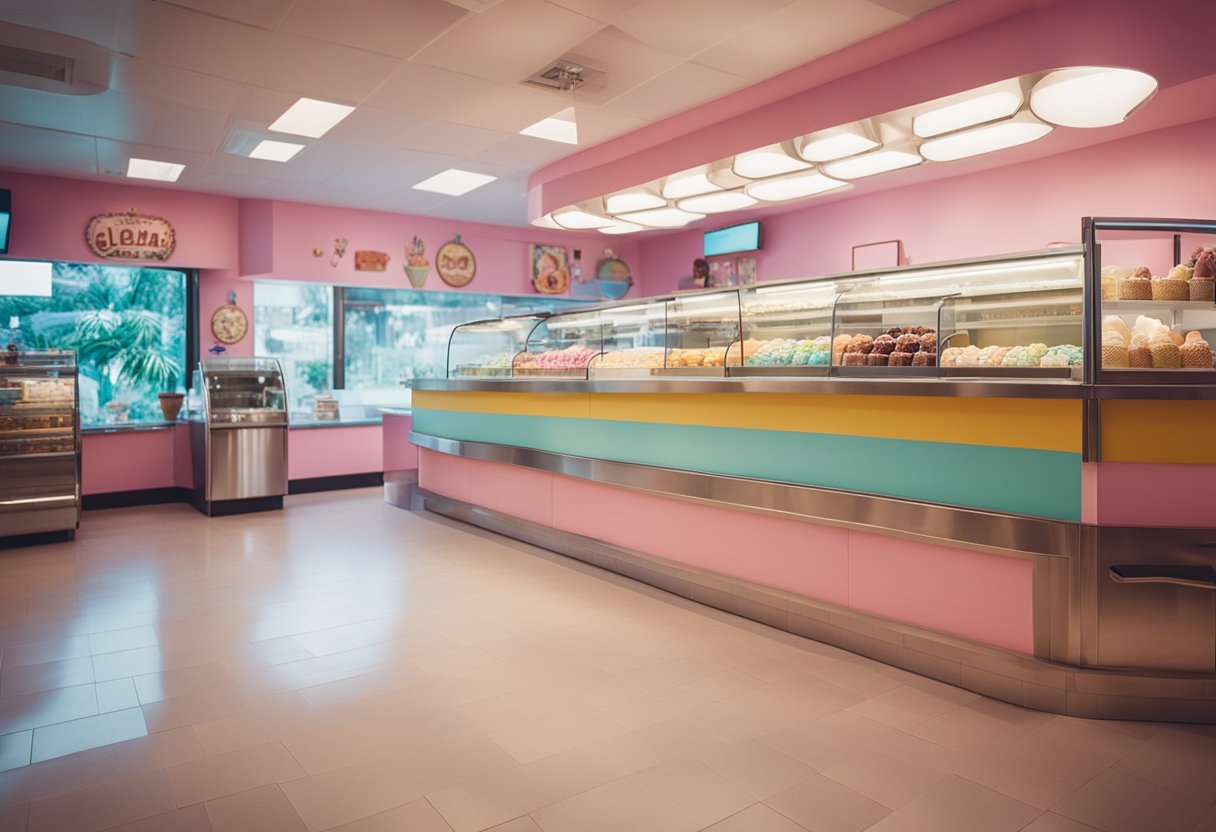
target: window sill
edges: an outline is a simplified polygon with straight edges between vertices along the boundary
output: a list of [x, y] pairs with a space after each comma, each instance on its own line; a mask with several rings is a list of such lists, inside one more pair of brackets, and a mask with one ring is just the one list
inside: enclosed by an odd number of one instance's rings
[[380, 416], [367, 418], [342, 420], [311, 420], [303, 419], [291, 421], [289, 426], [291, 430], [304, 429], [327, 428], [335, 428], [379, 425], [383, 422]]
[[91, 425], [81, 426], [81, 434], [86, 435], [169, 430], [179, 424], [185, 424], [184, 421], [146, 421], [137, 422]]

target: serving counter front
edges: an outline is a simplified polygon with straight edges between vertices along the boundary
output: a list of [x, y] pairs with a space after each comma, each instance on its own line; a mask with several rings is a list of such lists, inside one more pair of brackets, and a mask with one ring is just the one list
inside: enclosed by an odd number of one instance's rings
[[[964, 280], [951, 284], [954, 307], [1024, 310], [1020, 314], [944, 318], [939, 298], [932, 326], [917, 334], [904, 313], [922, 314], [924, 301], [888, 300], [878, 313], [841, 315], [839, 279], [826, 342], [837, 348], [818, 379], [807, 372], [749, 373], [746, 315], [732, 336], [724, 316], [713, 314], [719, 337], [690, 325], [673, 341], [670, 305], [661, 336], [608, 347], [590, 342], [584, 322], [576, 339], [558, 317], [527, 324], [567, 338], [565, 362], [576, 348], [590, 351], [580, 374], [516, 372], [547, 360], [521, 338], [532, 357], [497, 363], [500, 373], [449, 372], [449, 379], [415, 383], [411, 441], [419, 447], [419, 491], [426, 509], [479, 525], [625, 574], [695, 600], [1016, 704], [1079, 716], [1216, 722], [1216, 518], [1210, 506], [1216, 480], [1216, 449], [1201, 426], [1216, 424], [1216, 388], [1211, 361], [1196, 370], [1107, 379], [1084, 329], [1098, 313], [1099, 272], [1090, 248], [1083, 256], [1090, 283], [1072, 315], [1048, 309], [1061, 301], [1061, 285], [1038, 281], [1019, 305], [973, 298]], [[907, 327], [934, 361], [864, 367], [871, 375], [840, 373], [856, 333], [841, 341], [840, 323], [881, 333]], [[1026, 346], [1011, 365], [954, 376], [940, 364], [950, 346], [978, 355], [997, 338]], [[594, 375], [595, 363], [630, 349], [661, 355], [660, 363], [634, 375]], [[725, 359], [714, 375], [671, 373], [671, 352], [722, 348]], [[1216, 330], [1216, 307], [1187, 307], [1188, 325]], [[903, 268], [890, 275], [915, 285], [917, 270]], [[1028, 367], [1060, 345], [1060, 361]], [[931, 329], [948, 343], [924, 346]]]

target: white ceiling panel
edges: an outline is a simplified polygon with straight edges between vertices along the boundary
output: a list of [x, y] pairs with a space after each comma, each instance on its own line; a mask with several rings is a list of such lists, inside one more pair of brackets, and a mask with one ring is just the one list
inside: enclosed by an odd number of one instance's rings
[[408, 114], [417, 118], [420, 123], [440, 114], [466, 100], [493, 88], [492, 82], [439, 68], [410, 62], [404, 65], [395, 72], [373, 93], [363, 101], [365, 105]]
[[155, 63], [148, 60], [115, 55], [112, 64], [111, 87], [116, 90], [143, 97], [175, 102], [203, 109], [227, 112], [234, 107], [241, 92], [242, 85], [234, 81]]
[[327, 133], [324, 140], [336, 143], [385, 147], [400, 147], [403, 138], [421, 126], [424, 122], [417, 117], [409, 114], [365, 106], [360, 106]]
[[641, 128], [649, 124], [647, 120], [627, 116], [601, 109], [579, 106], [575, 108], [580, 142], [580, 146], [590, 146]]
[[[274, 29], [295, 0], [154, 0], [162, 3], [204, 13], [212, 16], [269, 30]], [[137, 0], [142, 3], [148, 0]]]
[[518, 84], [495, 84], [487, 86], [485, 90], [457, 102], [442, 113], [442, 119], [449, 122], [505, 132], [514, 133], [575, 103], [569, 94], [556, 91], [537, 90]]
[[609, 24], [625, 12], [648, 1], [646, 0], [550, 0], [553, 4]]
[[350, 47], [407, 59], [466, 15], [466, 10], [442, 0], [411, 0], [407, 3], [384, 0], [296, 0], [280, 26], [279, 31], [342, 44]]
[[132, 157], [185, 165], [186, 169], [177, 182], [188, 187], [193, 187], [202, 175], [211, 158], [210, 154], [190, 152], [104, 139], [96, 139], [97, 172], [103, 175], [125, 177], [129, 161]]
[[398, 59], [282, 33], [274, 33], [269, 38], [251, 68], [249, 83], [259, 86], [298, 93], [303, 96], [352, 104], [358, 104], [402, 66]]
[[325, 186], [336, 191], [374, 195], [387, 195], [411, 189], [413, 185], [443, 170], [461, 164], [461, 160], [456, 157], [432, 154], [414, 153], [398, 150], [385, 150], [366, 155], [367, 163], [349, 168], [325, 182]]
[[582, 42], [572, 49], [569, 54], [604, 74], [593, 77], [574, 92], [574, 96], [580, 103], [601, 104], [628, 91], [684, 62], [682, 57], [639, 42], [620, 29], [608, 27]]
[[747, 82], [741, 77], [693, 63], [686, 63], [614, 99], [604, 106], [605, 110], [645, 121], [654, 121], [690, 108], [689, 101], [705, 102], [719, 97], [744, 86]]
[[146, 0], [124, 0], [120, 17], [117, 41], [119, 51], [132, 56], [237, 81], [244, 81], [257, 61], [263, 56], [269, 37], [264, 31], [197, 12]]
[[120, 0], [92, 0], [86, 3], [75, 0], [5, 0], [0, 6], [0, 20], [80, 38], [110, 49], [116, 48], [120, 5]]
[[251, 128], [265, 129], [298, 100], [298, 94], [248, 85], [243, 85], [236, 100], [229, 113], [234, 122], [242, 122]]
[[223, 153], [216, 154], [207, 165], [207, 172], [236, 174], [273, 180], [281, 184], [294, 182], [314, 185], [334, 176], [360, 161], [365, 154], [361, 149], [325, 143], [315, 143], [309, 145], [288, 162], [284, 163]]
[[242, 197], [259, 197], [265, 195], [269, 189], [273, 188], [277, 183], [266, 179], [236, 174], [223, 173], [204, 170], [191, 182], [197, 182], [199, 189], [207, 192], [224, 194]]
[[92, 174], [97, 173], [96, 156], [96, 141], [93, 137], [61, 132], [22, 125], [0, 122], [0, 159], [5, 165], [61, 173]]
[[457, 156], [475, 156], [502, 139], [508, 134], [502, 132], [438, 121], [427, 123], [393, 144], [409, 150], [440, 154], [444, 153]]
[[539, 70], [602, 27], [603, 23], [540, 0], [505, 0], [486, 12], [468, 17], [439, 37], [414, 57], [419, 62], [497, 81], [519, 81]]
[[[793, 4], [740, 31], [722, 43], [696, 55], [695, 62], [741, 75], [753, 82], [760, 81], [845, 47], [905, 22], [907, 17], [864, 0], [799, 0]], [[832, 26], [825, 26], [824, 21], [832, 21]]]
[[742, 28], [790, 4], [795, 0], [666, 0], [659, 2], [653, 0], [626, 11], [613, 21], [616, 26], [644, 43], [684, 56], [690, 56], [731, 37]]
[[479, 160], [514, 168], [533, 169], [557, 160], [571, 152], [571, 146], [521, 135], [515, 135], [507, 137], [478, 153], [475, 158]]

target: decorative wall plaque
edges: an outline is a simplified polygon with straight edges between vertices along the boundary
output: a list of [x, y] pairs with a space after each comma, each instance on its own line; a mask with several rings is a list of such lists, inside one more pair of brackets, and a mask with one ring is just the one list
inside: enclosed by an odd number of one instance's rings
[[436, 269], [443, 281], [450, 286], [458, 288], [466, 285], [474, 278], [476, 271], [476, 259], [472, 251], [461, 240], [461, 236], [457, 235], [454, 240], [442, 245], [436, 253]]
[[176, 244], [175, 231], [171, 223], [164, 218], [142, 215], [133, 209], [126, 213], [99, 214], [91, 218], [86, 231], [86, 243], [97, 256], [110, 259], [166, 261], [173, 252]]

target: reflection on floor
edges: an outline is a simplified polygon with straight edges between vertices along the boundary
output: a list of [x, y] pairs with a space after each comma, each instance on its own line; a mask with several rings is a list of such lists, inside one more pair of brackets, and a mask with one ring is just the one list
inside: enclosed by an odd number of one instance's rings
[[713, 830], [720, 832], [899, 830], [1181, 832], [1216, 829], [1216, 728], [1080, 721], [998, 703], [842, 651], [777, 632], [515, 543], [381, 503], [378, 489], [292, 497], [285, 511], [208, 520], [183, 505], [89, 513], [76, 542], [0, 553], [0, 830], [331, 830], [545, 830]]

